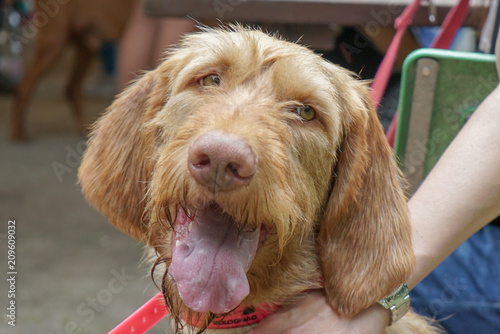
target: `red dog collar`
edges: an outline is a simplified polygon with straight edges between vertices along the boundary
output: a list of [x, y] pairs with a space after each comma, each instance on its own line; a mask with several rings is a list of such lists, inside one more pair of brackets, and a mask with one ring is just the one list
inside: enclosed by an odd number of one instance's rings
[[[230, 312], [228, 315], [217, 318], [212, 321], [208, 327], [210, 329], [226, 329], [244, 327], [252, 325], [258, 323], [264, 319], [278, 310], [280, 306], [272, 304], [273, 305], [254, 307], [243, 307], [241, 306]], [[202, 327], [202, 323], [197, 321], [193, 319], [190, 323], [195, 327]]]
[[[145, 333], [169, 313], [164, 301], [163, 294], [160, 292], [141, 307], [111, 331], [107, 334], [141, 334]], [[208, 328], [213, 329], [225, 329], [249, 326], [258, 323], [271, 314], [275, 312], [279, 309], [279, 305], [271, 305], [257, 308], [249, 307], [239, 307], [224, 317], [217, 318], [210, 324]], [[194, 321], [191, 323], [196, 327], [198, 323]]]

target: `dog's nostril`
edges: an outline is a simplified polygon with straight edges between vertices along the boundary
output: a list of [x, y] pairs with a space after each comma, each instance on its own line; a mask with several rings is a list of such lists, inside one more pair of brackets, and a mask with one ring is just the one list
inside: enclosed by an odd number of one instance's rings
[[227, 168], [233, 175], [238, 177], [242, 177], [239, 173], [237, 164], [233, 163], [229, 163], [227, 166]]
[[208, 166], [210, 166], [211, 160], [209, 156], [205, 154], [200, 154], [202, 155], [197, 156], [192, 162], [193, 165], [197, 167]]

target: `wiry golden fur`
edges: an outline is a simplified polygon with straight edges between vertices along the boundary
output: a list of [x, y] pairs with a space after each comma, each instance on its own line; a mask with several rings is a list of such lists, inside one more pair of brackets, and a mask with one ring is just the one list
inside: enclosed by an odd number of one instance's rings
[[[168, 268], [171, 260], [171, 236], [178, 207], [183, 207], [187, 214], [208, 203], [215, 203], [238, 223], [240, 228], [264, 228], [270, 233], [260, 246], [247, 274], [251, 291], [241, 305], [252, 305], [271, 302], [285, 304], [293, 302], [305, 291], [324, 285], [330, 305], [342, 316], [351, 317], [391, 292], [406, 280], [414, 264], [406, 200], [401, 187], [401, 176], [372, 105], [366, 83], [356, 80], [349, 72], [326, 61], [306, 48], [253, 30], [234, 27], [228, 29], [209, 29], [187, 36], [177, 48], [168, 52], [163, 63], [155, 70], [147, 73], [125, 90], [96, 124], [79, 172], [80, 181], [87, 198], [118, 228], [154, 248], [162, 268]], [[188, 150], [195, 140], [211, 130], [236, 136], [250, 148], [258, 160], [256, 172], [249, 184], [226, 191], [214, 191], [198, 183], [188, 171]], [[174, 317], [180, 319], [182, 313], [198, 316], [208, 324], [215, 314], [197, 314], [186, 307], [178, 294], [175, 282], [165, 273], [162, 283], [166, 299]], [[435, 333], [426, 321], [412, 314], [389, 328], [396, 333]], [[314, 107], [317, 117], [307, 122], [294, 111], [299, 104]], [[220, 85], [206, 87], [199, 84], [201, 79], [213, 73], [220, 77]]]

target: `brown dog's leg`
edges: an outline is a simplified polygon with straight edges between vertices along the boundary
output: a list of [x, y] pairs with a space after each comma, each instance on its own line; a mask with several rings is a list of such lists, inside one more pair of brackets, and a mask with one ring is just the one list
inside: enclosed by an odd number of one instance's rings
[[79, 132], [86, 136], [88, 130], [87, 125], [87, 121], [83, 109], [82, 96], [81, 94], [82, 86], [85, 76], [95, 54], [94, 50], [85, 46], [83, 43], [77, 43], [75, 50], [75, 57], [72, 70], [66, 89], [66, 96], [74, 112]]
[[27, 133], [25, 127], [25, 114], [32, 91], [35, 85], [42, 75], [52, 68], [61, 54], [65, 44], [64, 40], [62, 38], [61, 40], [53, 43], [45, 43], [39, 40], [36, 47], [32, 64], [28, 69], [23, 79], [19, 85], [15, 94], [13, 112], [11, 120], [10, 135], [10, 139], [16, 141], [23, 141], [28, 139]]

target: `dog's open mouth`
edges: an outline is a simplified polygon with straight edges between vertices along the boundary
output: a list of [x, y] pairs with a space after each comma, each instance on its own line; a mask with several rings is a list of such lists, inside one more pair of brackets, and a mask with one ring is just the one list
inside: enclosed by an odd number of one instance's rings
[[178, 209], [175, 225], [175, 232], [172, 236], [172, 259], [169, 271], [171, 277], [175, 280], [180, 297], [189, 308], [198, 312], [226, 313], [238, 306], [249, 293], [249, 285], [246, 274], [254, 258], [260, 242], [266, 233], [264, 228], [241, 229], [232, 217], [224, 212], [216, 204], [211, 204], [196, 211], [190, 218], [182, 208]]

